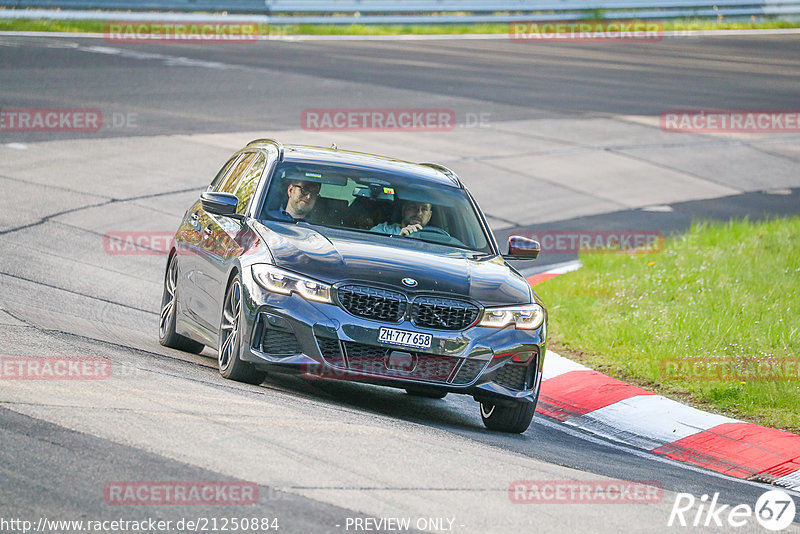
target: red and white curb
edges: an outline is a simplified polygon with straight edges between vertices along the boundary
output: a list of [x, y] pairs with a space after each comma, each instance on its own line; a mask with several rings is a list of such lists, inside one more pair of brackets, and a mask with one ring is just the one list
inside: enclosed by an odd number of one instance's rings
[[[800, 490], [800, 436], [786, 432], [702, 411], [607, 376], [547, 350], [543, 374], [543, 381], [537, 411], [569, 425], [605, 438], [731, 476]], [[559, 265], [545, 272], [528, 277], [528, 282], [533, 285], [579, 268], [581, 262], [575, 261]]]
[[582, 263], [578, 260], [571, 261], [554, 265], [547, 270], [543, 272], [535, 274], [526, 278], [530, 285], [534, 286], [540, 283], [553, 278], [559, 275], [574, 271], [580, 268]]
[[763, 482], [785, 487], [800, 489], [800, 436], [696, 409], [610, 377], [547, 350], [543, 376], [543, 382], [537, 411], [566, 424], [603, 437], [676, 460], [692, 464], [735, 477]]

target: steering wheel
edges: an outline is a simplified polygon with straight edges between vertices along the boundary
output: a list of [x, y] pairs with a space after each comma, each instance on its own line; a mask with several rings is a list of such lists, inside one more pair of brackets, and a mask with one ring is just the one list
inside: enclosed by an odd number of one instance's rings
[[444, 229], [432, 226], [424, 227], [422, 229], [412, 233], [406, 237], [414, 237], [418, 234], [425, 233], [429, 233], [441, 235], [445, 236], [449, 238], [452, 236], [446, 231]]

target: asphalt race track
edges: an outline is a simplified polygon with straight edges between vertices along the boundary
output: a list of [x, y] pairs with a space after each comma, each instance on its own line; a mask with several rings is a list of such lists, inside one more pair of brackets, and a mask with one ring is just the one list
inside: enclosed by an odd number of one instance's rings
[[[214, 350], [195, 356], [160, 347], [156, 334], [165, 256], [146, 250], [136, 254], [118, 254], [103, 241], [108, 232], [173, 232], [183, 214], [233, 151], [257, 136], [371, 152], [418, 161], [435, 161], [452, 167], [472, 190], [502, 240], [513, 230], [538, 228], [680, 230], [693, 218], [800, 213], [800, 133], [673, 133], [659, 129], [659, 114], [674, 109], [797, 110], [800, 99], [800, 36], [737, 36], [665, 39], [654, 43], [516, 43], [509, 41], [275, 41], [246, 44], [109, 44], [100, 39], [0, 35], [0, 109], [74, 108], [100, 110], [104, 126], [97, 132], [0, 132], [0, 356], [91, 356], [111, 359], [112, 377], [97, 381], [0, 380], [0, 519], [131, 520], [210, 521], [236, 517], [277, 519], [281, 532], [313, 532], [398, 531], [365, 519], [411, 518], [410, 528], [432, 532], [658, 532], [699, 529], [666, 526], [677, 494], [718, 495], [720, 503], [753, 505], [768, 486], [730, 478], [651, 455], [576, 431], [539, 414], [525, 435], [506, 435], [485, 430], [472, 398], [421, 399], [375, 386], [315, 381], [272, 375], [259, 387], [225, 381], [217, 374]], [[649, 504], [536, 504], [511, 502], [508, 486], [519, 480], [599, 481], [608, 479], [655, 482], [665, 489], [660, 502]], [[458, 125], [442, 132], [307, 131], [301, 121], [303, 110], [320, 108], [435, 108], [452, 110]], [[244, 505], [118, 506], [103, 496], [108, 485], [128, 481], [244, 482], [258, 486], [256, 503]], [[736, 532], [763, 532], [755, 521]], [[536, 263], [542, 265], [566, 258], [556, 255]], [[23, 531], [0, 523], [1, 532]]]

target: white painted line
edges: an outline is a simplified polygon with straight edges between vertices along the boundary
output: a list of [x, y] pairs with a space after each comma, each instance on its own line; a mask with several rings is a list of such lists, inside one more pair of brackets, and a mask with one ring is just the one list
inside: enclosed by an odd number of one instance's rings
[[774, 485], [797, 489], [800, 489], [800, 470], [793, 473], [777, 479], [773, 483]]
[[34, 31], [0, 31], [0, 36], [27, 37], [65, 38], [78, 38], [101, 39], [108, 37], [103, 33], [80, 32], [56, 32]]
[[20, 150], [27, 150], [27, 145], [20, 143], [9, 143], [5, 145], [5, 146], [9, 148]]
[[724, 423], [737, 423], [741, 421], [724, 416], [709, 413], [685, 405], [658, 395], [640, 395], [629, 398], [569, 420], [566, 423], [589, 431], [593, 433], [643, 449], [650, 450], [681, 439]]
[[668, 205], [651, 205], [653, 206], [648, 206], [641, 208], [640, 207], [641, 211], [652, 212], [658, 212], [669, 213], [674, 211], [672, 207]]
[[549, 273], [560, 274], [577, 270], [581, 265], [579, 260], [571, 260], [566, 262], [562, 262], [554, 264], [528, 268], [529, 269], [520, 270], [520, 274], [526, 277], [526, 278], [537, 274]]
[[[443, 40], [510, 40], [509, 35], [504, 33], [496, 34], [428, 34], [382, 35], [287, 35], [276, 33], [265, 35], [260, 35], [255, 40], [264, 41], [396, 41]], [[0, 36], [37, 37], [87, 38], [94, 39], [108, 39], [108, 35], [103, 33], [81, 32], [12, 31], [0, 31]], [[164, 39], [138, 40], [131, 39], [131, 44], [164, 43], [172, 42]], [[204, 42], [198, 40], [198, 44], [216, 44], [213, 40]], [[253, 40], [242, 40], [243, 44], [253, 43]], [[120, 44], [118, 39], [114, 39], [114, 44]], [[182, 44], [191, 40], [180, 40]], [[190, 22], [184, 18], [180, 20]]]
[[542, 380], [548, 380], [557, 376], [573, 371], [587, 371], [592, 369], [562, 356], [554, 352], [548, 350], [546, 351], [545, 362], [543, 368], [543, 375]]
[[76, 50], [85, 52], [116, 56], [126, 58], [140, 60], [154, 60], [163, 61], [166, 66], [183, 67], [197, 67], [223, 70], [234, 68], [244, 68], [243, 66], [233, 65], [218, 62], [199, 60], [183, 57], [149, 52], [145, 52], [124, 48], [118, 48], [106, 46], [77, 46]]
[[418, 34], [392, 35], [294, 35], [274, 36], [280, 40], [295, 41], [410, 41], [433, 40], [510, 40], [509, 34], [500, 33], [502, 34], [434, 34], [430, 35]]
[[673, 30], [663, 32], [665, 37], [679, 38], [680, 37], [687, 37], [744, 36], [773, 35], [793, 35], [800, 34], [800, 28], [785, 28], [781, 29], [749, 29], [727, 30]]
[[575, 260], [573, 261], [555, 268], [548, 269], [546, 272], [550, 274], [555, 274], [559, 275], [578, 270], [581, 266], [580, 260]]

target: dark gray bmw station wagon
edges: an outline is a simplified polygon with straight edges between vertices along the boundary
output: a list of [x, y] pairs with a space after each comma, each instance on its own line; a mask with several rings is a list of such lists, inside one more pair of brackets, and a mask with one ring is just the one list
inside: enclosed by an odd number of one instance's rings
[[470, 395], [480, 404], [481, 419], [489, 429], [524, 433], [533, 417], [539, 393], [545, 351], [547, 316], [543, 304], [523, 277], [506, 260], [535, 259], [540, 244], [520, 236], [509, 236], [507, 254], [502, 254], [475, 199], [452, 171], [440, 165], [412, 163], [350, 151], [284, 144], [260, 138], [233, 155], [181, 221], [166, 267], [160, 324], [160, 342], [166, 346], [198, 354], [206, 345], [217, 350], [220, 374], [227, 379], [259, 384], [268, 370], [294, 372], [306, 377], [364, 382], [405, 389], [409, 394], [439, 399], [451, 392]]

